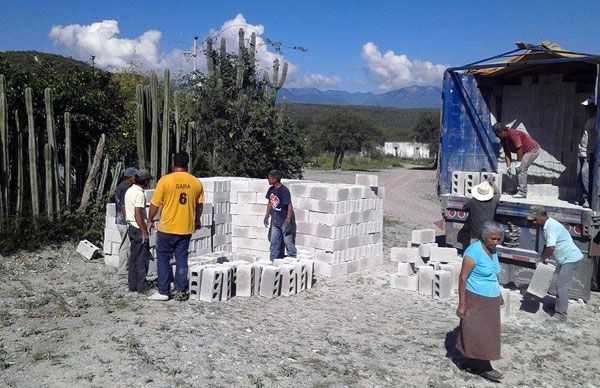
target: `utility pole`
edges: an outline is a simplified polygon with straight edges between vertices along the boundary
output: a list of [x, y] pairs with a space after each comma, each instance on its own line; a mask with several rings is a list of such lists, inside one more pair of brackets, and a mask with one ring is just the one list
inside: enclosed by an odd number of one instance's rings
[[197, 48], [198, 36], [195, 36], [194, 39], [193, 43], [192, 50], [191, 52], [184, 52], [184, 55], [193, 57], [192, 58], [193, 72], [196, 72], [197, 68]]

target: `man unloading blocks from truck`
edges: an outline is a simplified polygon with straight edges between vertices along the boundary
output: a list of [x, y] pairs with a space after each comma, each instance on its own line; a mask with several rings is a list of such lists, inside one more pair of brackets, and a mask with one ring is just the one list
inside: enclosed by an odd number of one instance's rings
[[512, 153], [516, 153], [517, 159], [515, 162], [515, 170], [518, 182], [518, 188], [517, 193], [512, 197], [517, 198], [527, 198], [527, 173], [528, 169], [538, 156], [540, 152], [540, 146], [531, 136], [524, 132], [517, 129], [510, 129], [498, 121], [493, 127], [494, 132], [499, 139], [504, 150], [507, 168], [507, 173], [510, 178], [512, 175], [511, 167], [512, 161]]

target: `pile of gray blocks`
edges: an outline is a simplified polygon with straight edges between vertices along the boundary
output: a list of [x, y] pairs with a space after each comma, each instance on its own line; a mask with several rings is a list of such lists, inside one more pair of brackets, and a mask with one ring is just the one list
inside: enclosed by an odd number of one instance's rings
[[454, 196], [472, 197], [472, 189], [481, 182], [488, 180], [493, 181], [502, 193], [502, 175], [497, 173], [489, 172], [453, 171], [452, 176], [451, 194]]
[[435, 241], [435, 229], [419, 229], [412, 231], [411, 238], [406, 247], [395, 247], [391, 249], [391, 260], [398, 263], [397, 273], [391, 275], [390, 283], [392, 288], [415, 291], [422, 295], [430, 296], [436, 299], [446, 299], [450, 297], [453, 291], [458, 289], [458, 279], [462, 265], [462, 259], [455, 248], [438, 247]]
[[[334, 184], [300, 180], [281, 180], [291, 192], [297, 227], [296, 244], [298, 249], [308, 251], [315, 262], [315, 272], [322, 277], [336, 277], [383, 264], [383, 201], [386, 189], [378, 186], [377, 175], [357, 174], [355, 184]], [[205, 200], [201, 229], [195, 231], [190, 242], [190, 256], [207, 254], [216, 251], [224, 251], [250, 255], [265, 260], [269, 259], [268, 228], [264, 228], [263, 221], [267, 206], [266, 193], [269, 187], [268, 180], [240, 177], [212, 177], [199, 179], [205, 190]], [[118, 253], [122, 238], [115, 223], [116, 211], [114, 204], [107, 204], [104, 240], [104, 255], [106, 265], [118, 267]], [[151, 252], [155, 257], [156, 227], [150, 235]], [[154, 190], [146, 190], [148, 207]], [[155, 225], [160, 226], [160, 213], [156, 218]], [[211, 238], [211, 225], [215, 233]]]
[[269, 299], [284, 296], [292, 296], [312, 288], [315, 274], [315, 261], [310, 258], [303, 253], [297, 258], [285, 258], [272, 261], [264, 260], [245, 254], [240, 254], [229, 252], [217, 252], [190, 258], [189, 277], [190, 300], [211, 303], [230, 300], [235, 297], [244, 297], [261, 296]]

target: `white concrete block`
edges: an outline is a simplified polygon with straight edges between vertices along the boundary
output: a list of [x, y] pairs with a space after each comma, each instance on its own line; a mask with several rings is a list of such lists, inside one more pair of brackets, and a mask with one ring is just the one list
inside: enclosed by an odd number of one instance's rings
[[315, 261], [315, 272], [319, 275], [323, 277], [332, 278], [343, 276], [347, 274], [347, 263], [331, 264], [323, 263], [325, 262]]
[[438, 244], [436, 243], [425, 243], [420, 245], [419, 246], [419, 253], [422, 258], [429, 258], [430, 256], [430, 248], [433, 247], [438, 247]]
[[238, 192], [237, 197], [237, 201], [235, 201], [239, 204], [253, 204], [257, 202], [257, 193], [255, 192]]
[[77, 248], [77, 252], [81, 255], [87, 260], [91, 260], [97, 257], [101, 252], [100, 248], [99, 248], [87, 240], [81, 240]]
[[201, 285], [202, 275], [202, 271], [205, 265], [190, 265], [189, 270], [189, 296], [190, 300], [199, 300], [200, 296]]
[[397, 274], [399, 276], [409, 276], [414, 274], [412, 267], [409, 263], [404, 262], [400, 262], [398, 263]]
[[419, 229], [417, 230], [412, 230], [411, 235], [411, 240], [413, 245], [418, 244], [430, 243], [434, 243], [435, 241], [435, 230], [433, 229]]
[[200, 289], [200, 295], [199, 299], [204, 302], [208, 302], [211, 303], [220, 301], [221, 297], [224, 278], [224, 273], [222, 268], [215, 266], [208, 266], [203, 269], [201, 282]]
[[527, 292], [538, 297], [542, 298], [546, 296], [553, 276], [556, 270], [555, 266], [551, 264], [544, 264], [540, 262], [537, 266], [532, 278], [530, 282], [528, 287]]
[[260, 290], [259, 295], [268, 298], [274, 298], [280, 296], [281, 277], [280, 268], [272, 265], [266, 265], [262, 267], [261, 281], [260, 284]]
[[436, 299], [446, 299], [450, 298], [453, 284], [452, 279], [452, 272], [443, 270], [439, 270], [434, 272], [433, 285], [432, 296]]
[[292, 296], [297, 294], [297, 274], [294, 265], [290, 264], [283, 264], [279, 266], [281, 275], [281, 296]]
[[115, 267], [113, 268], [118, 268], [119, 264], [119, 255], [117, 254], [114, 255], [110, 254], [105, 254], [104, 257], [104, 262], [106, 266]]
[[360, 174], [356, 174], [355, 179], [355, 184], [365, 186], [374, 187], [378, 186], [378, 176], [376, 175]]
[[303, 258], [300, 258], [299, 261], [304, 264], [306, 272], [306, 289], [311, 289], [314, 283], [315, 269], [315, 260]]
[[419, 248], [415, 247], [392, 247], [390, 254], [391, 261], [398, 262], [410, 263], [414, 263], [423, 262], [419, 253]]
[[430, 259], [441, 262], [458, 262], [458, 252], [456, 248], [444, 247], [430, 247]]
[[414, 291], [418, 291], [418, 276], [414, 275], [406, 276], [391, 275], [390, 282], [391, 288], [405, 290]]
[[423, 266], [419, 266], [417, 274], [418, 276], [418, 293], [421, 295], [425, 295], [429, 297], [432, 297], [433, 286], [434, 268], [428, 265]]

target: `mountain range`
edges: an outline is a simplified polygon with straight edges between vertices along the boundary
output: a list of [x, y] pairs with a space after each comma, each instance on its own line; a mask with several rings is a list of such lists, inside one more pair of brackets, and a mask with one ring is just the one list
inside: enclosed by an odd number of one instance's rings
[[411, 86], [384, 93], [376, 94], [369, 92], [352, 92], [337, 90], [330, 90], [324, 91], [314, 88], [283, 88], [278, 92], [277, 101], [279, 102], [286, 97], [289, 103], [319, 104], [338, 105], [360, 105], [403, 108], [440, 108], [442, 103], [441, 96], [441, 88], [436, 86]]

